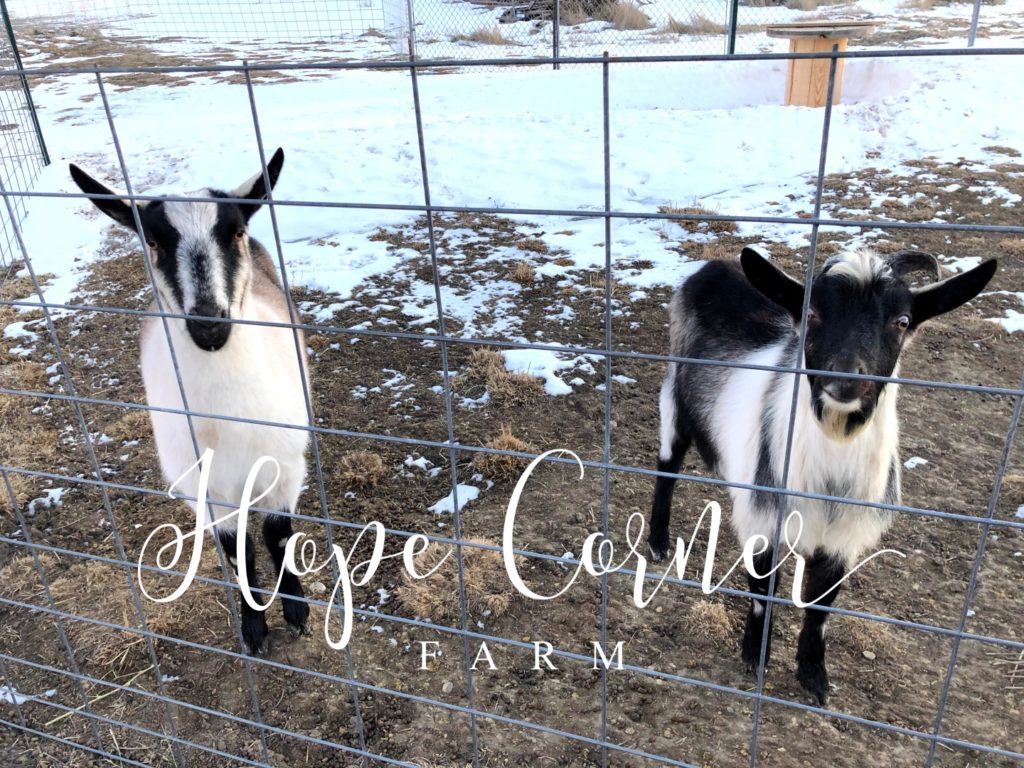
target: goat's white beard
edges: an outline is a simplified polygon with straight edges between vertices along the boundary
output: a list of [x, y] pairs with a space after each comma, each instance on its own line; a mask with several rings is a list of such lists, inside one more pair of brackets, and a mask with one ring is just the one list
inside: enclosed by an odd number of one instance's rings
[[854, 410], [846, 410], [833, 408], [826, 399], [823, 404], [821, 419], [816, 419], [825, 436], [838, 442], [849, 442], [855, 439], [871, 422], [871, 417], [864, 421], [852, 431], [847, 432], [849, 417], [861, 410], [860, 406]]

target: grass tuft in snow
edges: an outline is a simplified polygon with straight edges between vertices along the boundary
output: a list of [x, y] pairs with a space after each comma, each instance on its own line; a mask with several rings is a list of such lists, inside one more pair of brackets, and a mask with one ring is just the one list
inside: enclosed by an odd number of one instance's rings
[[670, 16], [660, 31], [664, 33], [691, 35], [723, 35], [727, 30], [725, 24], [712, 21], [702, 14], [692, 14], [688, 22], [680, 21]]
[[504, 356], [498, 351], [488, 348], [477, 348], [472, 350], [468, 369], [462, 374], [467, 380], [484, 383], [492, 400], [501, 405], [520, 405], [531, 401], [544, 394], [544, 383], [542, 379], [522, 371], [513, 373], [507, 370]]
[[511, 280], [522, 285], [530, 285], [534, 283], [536, 276], [536, 271], [532, 265], [525, 261], [517, 261], [510, 271], [508, 277]]
[[495, 25], [489, 28], [481, 28], [467, 34], [459, 34], [450, 38], [454, 42], [472, 42], [491, 45], [507, 45], [512, 42], [504, 37], [498, 26]]
[[639, 30], [648, 29], [653, 26], [649, 18], [635, 5], [629, 2], [624, 2], [617, 0], [600, 5], [595, 11], [594, 19], [610, 22], [617, 30]]
[[[738, 227], [737, 223], [732, 221], [706, 221], [691, 219], [673, 221], [674, 223], [688, 232], [695, 233], [703, 231], [719, 233], [731, 233], [737, 231]], [[715, 216], [721, 213], [717, 210], [712, 210], [695, 204], [687, 207], [667, 206], [659, 206], [658, 210], [662, 213], [696, 216], [707, 215]]]

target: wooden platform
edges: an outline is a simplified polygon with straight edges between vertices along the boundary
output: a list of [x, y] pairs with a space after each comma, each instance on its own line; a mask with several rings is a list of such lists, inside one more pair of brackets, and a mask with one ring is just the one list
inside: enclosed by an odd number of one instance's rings
[[[843, 21], [837, 22], [824, 22], [818, 21], [771, 25], [766, 27], [767, 36], [790, 39], [790, 53], [811, 53], [830, 52], [836, 44], [839, 51], [846, 51], [849, 38], [871, 31], [876, 25], [872, 22]], [[786, 105], [821, 107], [826, 103], [830, 65], [830, 58], [816, 59], [790, 60], [788, 70], [786, 92]], [[841, 89], [845, 60], [839, 59], [837, 63], [833, 100], [833, 104], [841, 103]]]

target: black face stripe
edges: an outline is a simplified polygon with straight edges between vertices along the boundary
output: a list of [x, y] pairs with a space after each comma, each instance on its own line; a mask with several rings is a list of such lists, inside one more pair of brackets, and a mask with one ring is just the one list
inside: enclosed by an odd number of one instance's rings
[[177, 254], [180, 236], [177, 230], [170, 222], [167, 216], [163, 201], [156, 200], [141, 210], [143, 231], [147, 241], [155, 243], [157, 252], [156, 266], [168, 284], [179, 307], [183, 307], [184, 300], [183, 293], [178, 275], [178, 263]]
[[[234, 302], [236, 277], [241, 267], [242, 256], [237, 234], [246, 229], [246, 222], [238, 205], [229, 203], [218, 203], [216, 220], [213, 231], [213, 237], [223, 255], [227, 296], [230, 304]], [[229, 197], [227, 193], [217, 190], [210, 190], [211, 197]]]

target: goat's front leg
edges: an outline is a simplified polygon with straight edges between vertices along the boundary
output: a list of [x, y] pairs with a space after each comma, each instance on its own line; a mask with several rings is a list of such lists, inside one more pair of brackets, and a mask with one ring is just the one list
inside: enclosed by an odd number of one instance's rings
[[[825, 646], [824, 635], [828, 613], [809, 606], [805, 611], [803, 625], [798, 639], [797, 662], [797, 677], [803, 687], [816, 698], [820, 705], [825, 705], [829, 691], [829, 683], [825, 660]], [[803, 601], [826, 607], [831, 606], [839, 591], [839, 584], [846, 572], [845, 562], [819, 550], [805, 564], [804, 579], [801, 590]]]
[[[264, 612], [256, 610], [243, 598], [239, 600], [242, 636], [247, 652], [254, 655], [264, 655], [269, 649], [269, 632]], [[237, 578], [238, 573], [237, 550], [237, 532], [218, 529], [217, 534], [226, 555], [234, 570]], [[256, 572], [254, 548], [252, 538], [246, 531], [245, 546], [245, 558], [248, 586], [252, 590], [260, 589]], [[256, 599], [261, 599], [257, 592]]]
[[292, 519], [287, 515], [269, 515], [265, 518], [263, 526], [264, 542], [272, 557], [276, 573], [280, 580], [280, 593], [282, 603], [283, 615], [293, 635], [297, 637], [303, 634], [311, 634], [309, 623], [309, 606], [303, 599], [304, 593], [300, 581], [296, 575], [283, 566], [286, 544], [293, 534]]
[[[761, 646], [763, 639], [767, 601], [752, 598], [745, 624], [742, 642], [742, 658], [749, 671], [754, 671], [759, 667]], [[769, 572], [772, 567], [772, 549], [770, 548], [753, 558], [754, 569], [759, 574], [769, 574], [765, 576], [758, 576], [748, 573], [749, 591], [754, 594], [768, 596], [771, 578]], [[764, 661], [766, 668], [770, 660], [772, 627], [776, 611], [773, 610], [769, 627]]]

